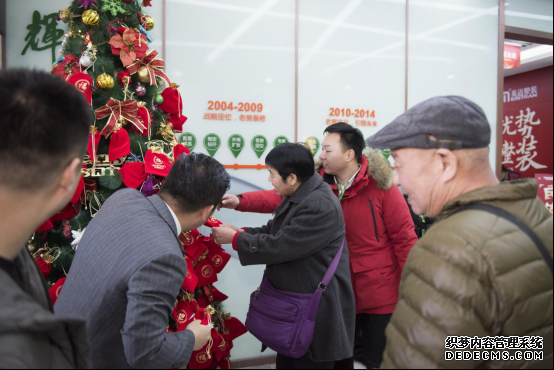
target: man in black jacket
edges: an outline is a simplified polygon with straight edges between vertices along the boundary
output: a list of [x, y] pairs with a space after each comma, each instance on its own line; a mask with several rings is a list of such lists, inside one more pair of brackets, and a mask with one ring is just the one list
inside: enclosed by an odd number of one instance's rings
[[37, 228], [66, 205], [74, 194], [80, 177], [80, 171], [90, 128], [90, 109], [85, 99], [77, 89], [58, 78], [42, 72], [19, 70], [0, 71], [0, 132], [3, 138], [0, 150], [0, 368], [90, 368], [88, 340], [84, 320], [60, 320], [54, 316], [46, 286], [39, 270], [26, 248], [26, 243]]

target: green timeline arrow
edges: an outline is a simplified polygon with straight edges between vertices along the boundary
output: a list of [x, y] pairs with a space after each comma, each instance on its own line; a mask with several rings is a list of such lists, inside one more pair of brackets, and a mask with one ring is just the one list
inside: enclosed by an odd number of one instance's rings
[[187, 132], [182, 134], [178, 142], [188, 148], [191, 152], [196, 148], [197, 143], [197, 139], [195, 135]]
[[221, 145], [221, 139], [218, 135], [214, 134], [209, 134], [205, 137], [204, 141], [204, 145], [210, 156], [214, 157], [218, 150], [220, 149]]
[[319, 150], [321, 145], [319, 139], [315, 137], [309, 137], [306, 141], [305, 143], [312, 153], [313, 156], [315, 157]]
[[276, 138], [274, 142], [274, 147], [276, 147], [280, 145], [285, 143], [289, 143], [289, 141], [287, 137], [283, 136], [280, 136]]
[[259, 159], [260, 158], [261, 158], [265, 151], [267, 150], [268, 146], [268, 140], [264, 136], [258, 135], [253, 138], [252, 143], [252, 147], [256, 153]]
[[245, 139], [240, 135], [236, 134], [234, 135], [233, 135], [229, 138], [228, 143], [230, 149], [235, 157], [236, 159], [239, 156], [245, 147]]

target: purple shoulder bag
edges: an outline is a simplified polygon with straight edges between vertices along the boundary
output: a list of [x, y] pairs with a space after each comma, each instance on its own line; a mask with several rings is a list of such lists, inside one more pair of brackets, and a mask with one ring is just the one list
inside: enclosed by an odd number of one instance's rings
[[345, 243], [343, 239], [342, 245], [314, 294], [302, 294], [280, 291], [274, 288], [265, 274], [261, 286], [251, 297], [250, 308], [246, 322], [246, 329], [266, 346], [280, 354], [293, 358], [303, 357], [307, 352], [313, 340], [317, 314], [321, 298], [335, 273], [341, 258]]

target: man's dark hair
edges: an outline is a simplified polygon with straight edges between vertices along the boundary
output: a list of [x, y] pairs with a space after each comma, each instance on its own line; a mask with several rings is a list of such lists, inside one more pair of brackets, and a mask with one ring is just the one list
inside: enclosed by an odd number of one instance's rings
[[0, 131], [2, 139], [0, 146], [0, 185], [25, 190], [35, 190], [48, 186], [75, 157], [83, 158], [86, 149], [91, 123], [91, 110], [85, 98], [77, 89], [61, 79], [44, 72], [19, 69], [0, 71]]
[[192, 214], [210, 206], [219, 206], [225, 194], [230, 188], [230, 177], [223, 165], [216, 160], [203, 154], [193, 153], [189, 155], [183, 155], [175, 162], [160, 191], [160, 196], [165, 200], [172, 203], [179, 208], [180, 212]]
[[335, 133], [340, 135], [342, 144], [344, 151], [353, 150], [355, 153], [356, 160], [359, 161], [362, 156], [366, 145], [363, 134], [360, 130], [346, 123], [342, 122], [328, 127], [324, 132], [326, 134], [331, 134]]
[[284, 181], [292, 174], [296, 175], [300, 183], [303, 183], [310, 179], [315, 173], [315, 167], [313, 155], [304, 145], [300, 144], [286, 143], [278, 146], [270, 152], [266, 158], [266, 164], [276, 170]]

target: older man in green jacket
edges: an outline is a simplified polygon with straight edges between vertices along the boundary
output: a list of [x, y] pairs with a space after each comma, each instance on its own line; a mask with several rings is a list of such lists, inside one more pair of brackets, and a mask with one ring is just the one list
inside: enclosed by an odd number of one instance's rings
[[394, 181], [407, 194], [415, 212], [438, 218], [438, 222], [412, 250], [405, 266], [401, 284], [399, 301], [387, 331], [387, 343], [382, 368], [553, 368], [553, 281], [552, 277], [553, 219], [537, 197], [538, 187], [534, 180], [520, 180], [500, 185], [490, 165], [488, 148], [491, 138], [490, 126], [482, 109], [472, 102], [460, 97], [441, 97], [429, 100], [413, 108], [367, 141], [374, 148], [392, 148], [397, 168]]

